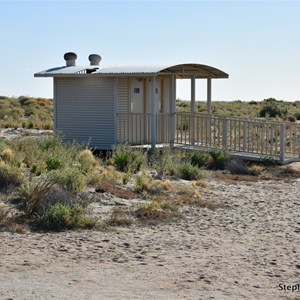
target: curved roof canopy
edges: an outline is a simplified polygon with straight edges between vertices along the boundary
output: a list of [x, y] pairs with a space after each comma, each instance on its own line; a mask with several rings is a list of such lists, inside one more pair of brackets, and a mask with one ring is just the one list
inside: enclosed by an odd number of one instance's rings
[[84, 76], [101, 77], [110, 77], [127, 76], [131, 77], [136, 76], [147, 76], [170, 75], [175, 75], [180, 78], [191, 78], [193, 75], [197, 78], [229, 78], [228, 74], [216, 68], [210, 66], [199, 64], [188, 63], [186, 64], [171, 65], [133, 66], [113, 66], [109, 67], [101, 66], [66, 66], [44, 70], [33, 75], [36, 77], [80, 77]]

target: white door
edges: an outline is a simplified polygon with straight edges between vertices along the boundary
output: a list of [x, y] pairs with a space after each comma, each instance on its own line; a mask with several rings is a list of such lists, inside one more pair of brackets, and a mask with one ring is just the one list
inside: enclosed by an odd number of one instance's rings
[[[156, 82], [155, 95], [155, 104], [157, 119], [156, 126], [157, 124], [156, 137], [156, 142], [158, 143], [162, 143], [164, 139], [164, 117], [161, 113], [163, 112], [162, 97], [162, 79], [158, 78]], [[151, 87], [150, 89], [150, 93], [149, 98], [151, 102], [152, 97], [151, 96]], [[151, 108], [151, 103], [150, 106]]]
[[144, 106], [145, 99], [144, 84], [144, 80], [142, 79], [132, 78], [130, 81], [130, 112], [131, 112], [129, 120], [129, 136], [131, 144], [142, 144], [144, 140], [144, 127], [145, 129], [144, 123], [145, 119], [144, 114], [145, 111]]

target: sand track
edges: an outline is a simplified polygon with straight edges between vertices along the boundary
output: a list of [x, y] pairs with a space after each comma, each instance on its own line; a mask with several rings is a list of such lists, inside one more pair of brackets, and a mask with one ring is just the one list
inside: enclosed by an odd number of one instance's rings
[[283, 291], [279, 290], [279, 284], [291, 285], [300, 283], [300, 179], [274, 181], [240, 182], [236, 184], [229, 184], [222, 181], [209, 179], [209, 187], [203, 197], [222, 203], [225, 207], [214, 210], [193, 207], [184, 211], [184, 218], [170, 224], [164, 224], [157, 226], [134, 226], [107, 231], [90, 231], [51, 233], [36, 233], [16, 234], [0, 232], [0, 299], [197, 299], [267, 299], [292, 299], [300, 296], [300, 292]]

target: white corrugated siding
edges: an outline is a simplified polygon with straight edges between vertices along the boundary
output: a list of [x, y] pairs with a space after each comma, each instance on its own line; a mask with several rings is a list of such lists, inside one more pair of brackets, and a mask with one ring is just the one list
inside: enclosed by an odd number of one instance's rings
[[118, 78], [118, 113], [120, 113], [119, 117], [118, 118], [118, 141], [119, 143], [123, 143], [127, 141], [128, 135], [128, 131], [129, 123], [128, 119], [129, 107], [129, 80], [128, 76], [123, 78]]
[[163, 112], [165, 113], [169, 113], [170, 111], [170, 86], [171, 82], [170, 78], [164, 78], [163, 83]]
[[111, 78], [57, 78], [56, 85], [56, 128], [58, 132], [62, 132], [64, 140], [70, 141], [75, 140], [82, 142], [89, 142], [90, 147], [101, 149], [110, 149], [115, 142], [114, 137], [114, 80]]

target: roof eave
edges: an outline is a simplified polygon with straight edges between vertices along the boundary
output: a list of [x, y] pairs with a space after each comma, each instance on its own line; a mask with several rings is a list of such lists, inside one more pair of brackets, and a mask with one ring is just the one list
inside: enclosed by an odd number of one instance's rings
[[35, 72], [34, 77], [73, 77], [71, 78], [78, 77], [78, 78], [83, 77], [133, 77], [166, 76], [174, 75], [179, 78], [190, 78], [194, 76], [199, 79], [203, 79], [211, 77], [211, 78], [216, 79], [225, 79], [229, 78], [229, 74], [222, 74], [218, 75], [214, 74], [205, 74], [183, 73], [179, 73], [163, 72], [159, 72], [157, 73], [102, 73], [104, 74], [99, 73], [93, 74], [94, 73], [88, 74], [62, 74], [40, 73], [36, 73]]

